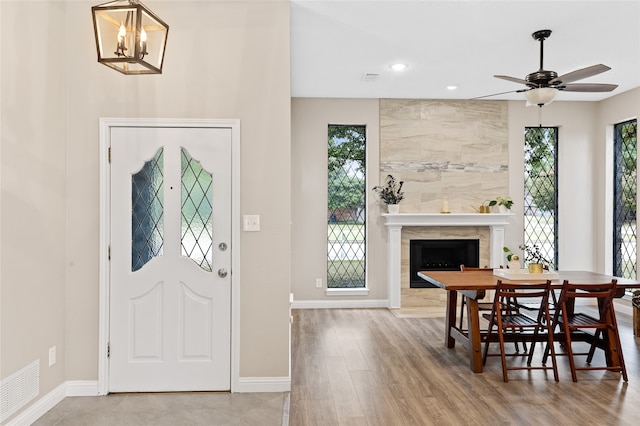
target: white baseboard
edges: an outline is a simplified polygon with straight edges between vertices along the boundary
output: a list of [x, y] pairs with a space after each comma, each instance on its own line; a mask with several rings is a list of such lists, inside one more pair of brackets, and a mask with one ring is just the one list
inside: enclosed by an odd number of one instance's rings
[[77, 380], [79, 381], [66, 381], [66, 396], [99, 396], [98, 385], [98, 381], [91, 381], [87, 380], [83, 381]]
[[390, 305], [388, 299], [380, 299], [378, 300], [294, 300], [290, 306], [294, 309], [319, 309], [342, 308], [386, 308]]
[[291, 389], [291, 377], [240, 377], [233, 391], [239, 393], [247, 393], [254, 392], [258, 393], [267, 392], [289, 392]]
[[98, 381], [68, 381], [63, 383], [44, 396], [38, 399], [10, 421], [5, 424], [5, 426], [20, 426], [31, 425], [65, 398], [69, 396], [98, 396]]
[[44, 396], [38, 399], [30, 405], [27, 408], [4, 425], [8, 426], [20, 426], [31, 425], [48, 411], [54, 407], [66, 397], [66, 384], [64, 382]]

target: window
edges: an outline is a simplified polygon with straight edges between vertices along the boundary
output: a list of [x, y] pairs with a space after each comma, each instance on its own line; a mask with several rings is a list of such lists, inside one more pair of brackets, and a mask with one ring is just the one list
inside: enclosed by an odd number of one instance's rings
[[636, 161], [637, 157], [637, 119], [616, 124], [614, 128], [614, 191], [613, 228], [614, 232], [613, 239], [613, 271], [614, 275], [626, 278], [636, 279], [637, 275], [636, 249], [637, 245], [636, 211], [637, 193]]
[[558, 129], [554, 127], [534, 127], [525, 129], [524, 168], [524, 243], [538, 248], [549, 264], [550, 269], [557, 269], [558, 264], [557, 235], [557, 212], [558, 208], [557, 199], [557, 137]]
[[366, 223], [365, 196], [365, 144], [365, 127], [353, 125], [329, 125], [328, 130], [328, 258], [327, 288], [365, 288], [365, 229]]

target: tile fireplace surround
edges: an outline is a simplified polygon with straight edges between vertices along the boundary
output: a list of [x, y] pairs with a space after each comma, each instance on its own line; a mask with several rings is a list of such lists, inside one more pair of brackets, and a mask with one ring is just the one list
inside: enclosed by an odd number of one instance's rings
[[404, 213], [397, 214], [383, 214], [388, 234], [387, 260], [388, 266], [389, 308], [400, 308], [401, 302], [401, 232], [403, 227], [458, 227], [463, 226], [488, 227], [490, 236], [490, 266], [498, 267], [503, 256], [504, 238], [505, 227], [508, 223], [508, 218], [514, 214], [500, 214], [496, 213], [484, 214], [470, 213], [454, 214]]

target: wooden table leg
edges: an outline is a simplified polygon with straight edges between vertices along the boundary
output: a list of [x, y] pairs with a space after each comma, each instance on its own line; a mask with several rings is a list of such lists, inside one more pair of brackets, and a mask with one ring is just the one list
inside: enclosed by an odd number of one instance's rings
[[457, 291], [447, 291], [447, 304], [446, 308], [445, 329], [445, 346], [448, 348], [455, 348], [455, 340], [451, 334], [451, 330], [455, 325], [456, 321], [457, 301]]
[[477, 299], [467, 297], [467, 326], [469, 342], [468, 343], [468, 349], [470, 361], [470, 367], [473, 372], [478, 373], [483, 373], [483, 363], [481, 347], [481, 338], [478, 303]]

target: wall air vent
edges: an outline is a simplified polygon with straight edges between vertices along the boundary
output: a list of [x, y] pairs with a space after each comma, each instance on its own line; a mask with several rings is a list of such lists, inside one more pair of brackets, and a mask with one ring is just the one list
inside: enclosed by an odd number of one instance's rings
[[373, 82], [377, 80], [379, 76], [379, 74], [377, 73], [364, 73], [362, 76], [361, 81], [366, 82]]
[[39, 395], [39, 365], [40, 361], [36, 360], [20, 370], [14, 373], [0, 382], [0, 423], [2, 423], [33, 399]]

